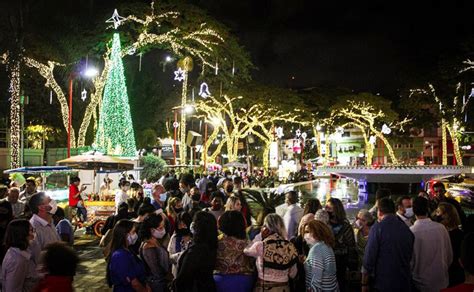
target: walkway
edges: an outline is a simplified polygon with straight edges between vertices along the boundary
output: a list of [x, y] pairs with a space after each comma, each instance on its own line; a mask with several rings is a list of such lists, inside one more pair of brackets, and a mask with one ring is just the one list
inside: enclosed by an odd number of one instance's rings
[[102, 254], [102, 250], [98, 246], [99, 240], [96, 236], [88, 235], [83, 235], [80, 237], [76, 237], [74, 247], [78, 253], [80, 260], [76, 275], [74, 278], [74, 287], [76, 292], [97, 291], [111, 291], [106, 282], [106, 275], [105, 277], [106, 265], [105, 260]]

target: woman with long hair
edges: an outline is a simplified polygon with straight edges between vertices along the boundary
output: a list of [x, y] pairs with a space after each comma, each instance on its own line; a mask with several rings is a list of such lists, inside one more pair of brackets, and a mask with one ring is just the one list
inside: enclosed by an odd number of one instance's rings
[[346, 273], [349, 268], [355, 270], [357, 269], [358, 263], [358, 258], [356, 250], [355, 239], [354, 232], [351, 225], [347, 219], [343, 204], [338, 198], [331, 198], [327, 200], [326, 207], [325, 208], [329, 215], [329, 221], [336, 243], [334, 247], [334, 253], [336, 257], [337, 273], [338, 284], [341, 291], [345, 291], [346, 283]]
[[307, 258], [304, 263], [306, 276], [306, 291], [339, 291], [336, 273], [336, 262], [333, 248], [335, 245], [335, 240], [332, 232], [327, 225], [320, 221], [314, 220], [305, 225], [304, 236], [305, 241], [311, 248]]
[[29, 242], [34, 239], [35, 232], [29, 221], [22, 219], [18, 219], [10, 222], [7, 227], [5, 237], [5, 244], [7, 251], [2, 263], [1, 274], [3, 280], [2, 285], [2, 291], [8, 292], [27, 291], [31, 291], [38, 279], [36, 272], [36, 266], [29, 248]]
[[180, 256], [178, 263], [178, 271], [175, 280], [175, 285], [176, 291], [216, 291], [213, 275], [213, 271], [216, 263], [217, 241], [217, 225], [215, 217], [212, 214], [202, 211], [196, 213], [190, 226], [190, 230], [193, 235], [193, 242], [185, 252]]
[[173, 197], [169, 199], [168, 204], [166, 208], [166, 212], [170, 226], [170, 231], [168, 232], [172, 235], [175, 229], [175, 224], [177, 217], [178, 214], [183, 211], [183, 207], [182, 200], [177, 197]]
[[256, 284], [255, 291], [259, 292], [264, 291], [276, 291], [278, 292], [289, 291], [289, 278], [294, 278], [297, 272], [297, 268], [296, 264], [298, 260], [298, 255], [295, 246], [287, 240], [287, 232], [282, 218], [274, 212], [266, 216], [264, 222], [259, 238], [256, 237], [253, 244], [249, 247], [244, 249], [244, 253], [249, 256], [256, 258], [256, 263], [258, 274], [258, 280]]
[[121, 292], [130, 291], [146, 291], [145, 276], [146, 276], [143, 264], [139, 259], [139, 258], [128, 248], [136, 243], [138, 237], [133, 221], [121, 219], [114, 227], [112, 237], [110, 253], [107, 259], [107, 278], [109, 286], [113, 287], [113, 291]]
[[139, 230], [140, 236], [143, 240], [143, 241], [140, 247], [139, 253], [146, 266], [148, 273], [146, 281], [152, 290], [158, 292], [167, 291], [167, 277], [170, 267], [169, 257], [168, 253], [158, 240], [163, 238], [166, 234], [164, 218], [161, 215], [151, 214], [143, 222]]
[[314, 215], [318, 210], [322, 209], [322, 206], [320, 202], [317, 198], [311, 198], [307, 200], [304, 209], [304, 215], [310, 214], [310, 213]]
[[240, 212], [242, 208], [241, 202], [239, 198], [233, 195], [229, 197], [228, 197], [227, 201], [225, 205], [225, 211], [230, 211], [234, 210]]
[[252, 259], [243, 253], [244, 248], [248, 246], [249, 241], [247, 239], [245, 229], [246, 227], [245, 220], [241, 212], [237, 211], [226, 211], [218, 220], [219, 229], [222, 233], [218, 239], [218, 244], [216, 265], [214, 271], [214, 279], [216, 283], [217, 291], [228, 292], [240, 292], [251, 291], [253, 287], [253, 263]]
[[448, 287], [452, 287], [464, 282], [465, 278], [464, 274], [463, 269], [459, 263], [461, 244], [464, 237], [464, 232], [459, 229], [461, 222], [459, 215], [456, 209], [452, 204], [445, 202], [440, 202], [435, 212], [436, 216], [434, 219], [444, 225], [448, 231], [450, 238], [452, 248], [453, 256], [453, 260], [448, 270], [449, 276], [449, 283]]
[[170, 239], [168, 246], [168, 251], [171, 263], [172, 263], [172, 273], [175, 278], [177, 274], [177, 265], [179, 258], [183, 252], [187, 249], [189, 245], [192, 241], [192, 235], [189, 229], [192, 221], [192, 218], [190, 214], [186, 212], [182, 212], [177, 216], [176, 225], [176, 229]]

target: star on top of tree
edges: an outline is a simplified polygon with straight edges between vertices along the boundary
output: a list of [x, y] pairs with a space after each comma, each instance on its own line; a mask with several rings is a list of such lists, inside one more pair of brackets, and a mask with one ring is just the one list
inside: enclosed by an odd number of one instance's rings
[[186, 72], [180, 68], [179, 68], [175, 71], [174, 72], [175, 75], [174, 80], [176, 80], [182, 82], [184, 80], [185, 76], [185, 74]]
[[117, 29], [121, 24], [121, 23], [125, 18], [119, 15], [117, 9], [115, 9], [113, 14], [111, 18], [106, 21], [106, 23], [113, 23], [115, 29]]

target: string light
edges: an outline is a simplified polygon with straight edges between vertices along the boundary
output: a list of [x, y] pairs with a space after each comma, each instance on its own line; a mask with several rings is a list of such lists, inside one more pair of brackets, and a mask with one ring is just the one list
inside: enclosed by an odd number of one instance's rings
[[125, 80], [122, 58], [119, 33], [115, 33], [113, 37], [113, 42], [110, 60], [111, 62], [111, 67], [108, 74], [103, 97], [102, 105], [99, 117], [99, 122], [94, 145], [97, 150], [107, 154], [128, 157], [134, 157], [136, 153], [136, 147], [127, 91]]
[[9, 74], [10, 83], [9, 92], [11, 93], [10, 104], [11, 102], [10, 111], [10, 137], [11, 141], [10, 148], [10, 164], [11, 168], [17, 168], [21, 166], [20, 145], [20, 118], [21, 120], [20, 113], [20, 62], [17, 60], [11, 60], [7, 58], [6, 65], [7, 63], [7, 70]]

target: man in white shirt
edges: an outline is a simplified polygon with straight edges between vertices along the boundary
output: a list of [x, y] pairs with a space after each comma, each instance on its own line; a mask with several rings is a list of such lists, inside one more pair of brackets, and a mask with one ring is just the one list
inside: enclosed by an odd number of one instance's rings
[[25, 205], [24, 203], [19, 201], [19, 196], [20, 192], [19, 188], [13, 187], [9, 190], [9, 192], [6, 200], [11, 204], [12, 208], [13, 215], [16, 219], [17, 218], [24, 212]]
[[298, 195], [296, 191], [288, 191], [285, 196], [286, 197], [285, 202], [288, 206], [287, 210], [283, 218], [284, 224], [288, 234], [288, 240], [289, 240], [296, 236], [299, 224], [303, 215], [304, 211], [301, 207], [297, 205], [298, 199]]
[[60, 237], [55, 228], [53, 222], [52, 217], [58, 208], [56, 202], [42, 192], [39, 192], [32, 196], [29, 201], [29, 206], [33, 215], [30, 221], [31, 226], [36, 230], [36, 236], [32, 244], [31, 249], [36, 263], [39, 263], [40, 253], [49, 243], [61, 241]]
[[413, 216], [414, 216], [413, 212], [412, 203], [412, 199], [408, 196], [402, 196], [397, 199], [397, 216], [409, 227], [413, 225]]
[[414, 283], [417, 289], [422, 292], [436, 292], [447, 287], [449, 283], [449, 278], [448, 269], [453, 259], [452, 247], [447, 229], [442, 224], [432, 221], [428, 216], [429, 208], [429, 204], [428, 200], [422, 197], [418, 197], [413, 200], [413, 207], [414, 213], [417, 219], [414, 224], [410, 229], [413, 233], [415, 238], [412, 261], [411, 265], [412, 269], [412, 274]]

